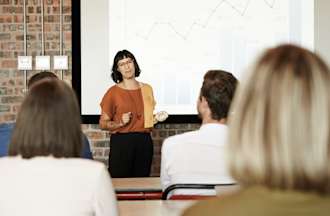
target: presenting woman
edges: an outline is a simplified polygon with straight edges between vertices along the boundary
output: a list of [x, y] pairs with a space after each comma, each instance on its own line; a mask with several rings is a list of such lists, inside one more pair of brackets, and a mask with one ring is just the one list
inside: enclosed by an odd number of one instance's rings
[[118, 51], [114, 59], [111, 76], [116, 85], [110, 87], [102, 99], [101, 106], [102, 113], [99, 122], [101, 129], [108, 130], [111, 134], [110, 143], [109, 166], [109, 171], [112, 177], [144, 177], [149, 176], [151, 167], [153, 152], [153, 144], [150, 133], [154, 123], [154, 118], [153, 113], [155, 105], [152, 88], [150, 85], [140, 82], [136, 80], [140, 73], [140, 68], [133, 54], [126, 50]]

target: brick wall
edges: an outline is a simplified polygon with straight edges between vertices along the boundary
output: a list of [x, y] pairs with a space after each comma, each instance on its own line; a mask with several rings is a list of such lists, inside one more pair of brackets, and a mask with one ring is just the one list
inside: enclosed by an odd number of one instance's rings
[[[199, 128], [199, 124], [157, 124], [153, 130], [152, 135], [153, 140], [154, 144], [154, 152], [151, 176], [159, 176], [160, 168], [160, 152], [163, 141], [166, 137], [192, 130]], [[85, 133], [91, 142], [92, 149], [94, 158], [107, 164], [109, 151], [109, 134], [99, 129], [98, 125], [91, 124], [87, 125], [83, 125], [83, 129]]]
[[[4, 122], [15, 121], [16, 115], [24, 96], [23, 92], [24, 88], [24, 73], [17, 70], [17, 55], [24, 55], [23, 30], [23, 0], [0, 0], [0, 123]], [[60, 15], [59, 0], [44, 0], [44, 39], [45, 55], [59, 55], [60, 39]], [[26, 0], [27, 26], [27, 54], [34, 56], [41, 54], [41, 9], [39, 0]], [[160, 160], [160, 151], [163, 140], [169, 136], [198, 128], [199, 124], [159, 124], [154, 129], [152, 135], [154, 142], [154, 158], [152, 168], [152, 176], [159, 176]], [[95, 159], [107, 163], [109, 148], [109, 134], [99, 129], [98, 125], [82, 125], [83, 130], [91, 142], [91, 146]], [[63, 24], [64, 54], [68, 55], [71, 61], [71, 0], [64, 0], [63, 13]], [[64, 71], [64, 79], [71, 83], [71, 70]], [[37, 71], [28, 71], [27, 76], [29, 77]], [[59, 75], [60, 71], [52, 71]]]

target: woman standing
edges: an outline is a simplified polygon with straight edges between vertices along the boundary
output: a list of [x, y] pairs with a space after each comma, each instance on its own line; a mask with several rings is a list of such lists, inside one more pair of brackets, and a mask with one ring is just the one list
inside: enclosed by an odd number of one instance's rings
[[153, 112], [155, 105], [152, 88], [149, 84], [139, 82], [135, 79], [140, 75], [140, 68], [133, 54], [126, 50], [121, 50], [115, 56], [111, 74], [113, 81], [117, 84], [108, 89], [101, 102], [101, 107], [102, 111], [99, 123], [102, 129], [110, 131], [111, 135], [110, 144], [109, 167], [109, 171], [112, 177], [142, 177], [149, 176], [153, 153], [153, 144], [150, 133], [154, 123]]

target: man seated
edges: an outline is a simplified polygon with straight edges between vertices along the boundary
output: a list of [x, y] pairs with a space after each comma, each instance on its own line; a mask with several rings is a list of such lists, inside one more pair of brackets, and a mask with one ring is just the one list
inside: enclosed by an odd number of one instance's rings
[[[13, 122], [9, 122], [11, 123], [4, 123], [0, 124], [0, 157], [7, 156], [8, 154], [8, 147], [10, 142], [11, 136], [11, 134], [14, 128], [15, 123]], [[41, 72], [34, 75], [29, 79], [28, 84], [28, 88], [29, 90], [31, 86], [38, 81], [45, 79], [58, 79], [58, 78], [54, 73], [50, 72]], [[82, 158], [90, 159], [94, 159], [93, 158], [91, 151], [89, 142], [86, 136], [84, 134], [82, 138], [83, 140], [83, 147]], [[31, 125], [33, 124], [32, 122]]]
[[[200, 91], [200, 95], [197, 101], [197, 108], [199, 116], [202, 120], [202, 124], [199, 130], [185, 133], [167, 138], [163, 143], [161, 157], [161, 183], [164, 191], [170, 185], [181, 183], [190, 184], [225, 184], [234, 183], [227, 170], [225, 162], [225, 154], [224, 150], [226, 145], [227, 131], [226, 121], [230, 106], [237, 84], [237, 79], [230, 73], [219, 70], [210, 70], [204, 76], [204, 80]], [[177, 191], [174, 193], [187, 194], [215, 195], [215, 190], [191, 190]]]

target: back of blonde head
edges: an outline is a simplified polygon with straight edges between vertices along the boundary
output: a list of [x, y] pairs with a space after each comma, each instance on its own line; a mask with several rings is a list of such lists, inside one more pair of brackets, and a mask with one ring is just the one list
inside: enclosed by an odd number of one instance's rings
[[262, 184], [272, 188], [314, 191], [320, 193], [330, 193], [330, 153], [329, 149], [330, 115], [330, 73], [326, 65], [318, 56], [307, 50], [291, 45], [283, 45], [266, 51], [257, 62], [249, 77], [239, 88], [232, 107], [234, 112], [229, 121], [230, 129], [229, 162], [230, 169], [234, 178], [244, 185]]

